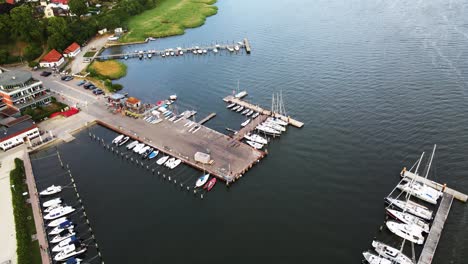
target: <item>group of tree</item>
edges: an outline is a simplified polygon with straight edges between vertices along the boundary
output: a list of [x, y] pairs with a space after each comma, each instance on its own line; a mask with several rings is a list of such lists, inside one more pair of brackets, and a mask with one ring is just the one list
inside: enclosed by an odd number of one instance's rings
[[113, 29], [117, 27], [125, 27], [127, 19], [131, 16], [136, 15], [146, 10], [155, 6], [157, 0], [118, 0], [112, 8], [94, 16], [87, 16], [88, 12], [87, 0], [69, 0], [70, 11], [74, 16], [44, 18], [42, 14], [38, 14], [34, 6], [27, 4], [20, 5], [12, 9], [9, 14], [4, 14], [0, 15], [0, 64], [5, 63], [11, 63], [14, 58], [8, 54], [8, 50], [1, 47], [19, 42], [28, 43], [22, 55], [22, 58], [29, 61], [33, 60], [41, 55], [44, 48], [50, 49], [55, 49], [61, 52], [69, 45], [74, 42], [81, 44], [96, 34], [99, 29], [104, 28]]

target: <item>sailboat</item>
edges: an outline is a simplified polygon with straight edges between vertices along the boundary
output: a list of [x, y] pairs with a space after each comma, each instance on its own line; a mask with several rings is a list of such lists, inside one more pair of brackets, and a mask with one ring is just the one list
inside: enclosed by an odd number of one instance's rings
[[202, 186], [208, 181], [210, 174], [206, 174], [202, 176], [198, 179], [197, 180], [195, 184], [196, 187], [200, 187]]
[[268, 143], [267, 139], [264, 138], [256, 134], [252, 134], [248, 133], [249, 134], [244, 135], [244, 138], [248, 140], [256, 142], [261, 144], [265, 144], [264, 145]]
[[392, 264], [392, 262], [391, 261], [379, 256], [377, 256], [371, 253], [366, 251], [367, 252], [363, 252], [363, 255], [366, 261], [370, 264]]
[[373, 240], [375, 241], [372, 241], [372, 245], [377, 253], [381, 256], [390, 260], [397, 264], [414, 264], [412, 260], [401, 252], [401, 251], [395, 248], [389, 246], [381, 242], [377, 241]]
[[245, 91], [240, 91], [239, 93], [239, 81], [238, 79], [237, 92], [234, 96], [234, 97], [238, 99], [242, 99], [243, 97], [247, 96], [248, 93]]
[[433, 212], [426, 207], [416, 203], [412, 201], [404, 201], [397, 199], [388, 197], [384, 199], [388, 204], [397, 207], [403, 211], [403, 212], [407, 212], [424, 219], [427, 220], [431, 220], [432, 218]]
[[429, 233], [429, 224], [423, 220], [418, 217], [408, 213], [402, 212], [392, 209], [387, 208], [386, 211], [388, 215], [401, 222], [412, 225], [415, 225], [421, 228], [423, 232], [428, 233]]
[[252, 147], [256, 149], [260, 149], [263, 148], [263, 144], [262, 144], [248, 140], [246, 140], [246, 143]]
[[409, 225], [404, 223], [400, 223], [393, 221], [387, 221], [386, 224], [387, 228], [393, 233], [402, 238], [417, 244], [423, 244], [424, 242], [424, 238], [421, 232], [422, 230], [418, 227], [413, 225]]

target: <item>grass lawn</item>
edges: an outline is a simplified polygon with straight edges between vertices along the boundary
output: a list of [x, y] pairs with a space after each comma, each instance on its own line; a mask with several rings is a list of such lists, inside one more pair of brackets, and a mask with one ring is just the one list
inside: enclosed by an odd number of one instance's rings
[[101, 76], [105, 78], [105, 79], [109, 79], [113, 80], [118, 79], [126, 75], [127, 71], [127, 66], [124, 64], [118, 61], [114, 60], [108, 60], [106, 61], [95, 61], [90, 65], [88, 69], [92, 74], [96, 74], [98, 77]]
[[96, 51], [89, 51], [85, 53], [84, 56], [85, 57], [93, 57], [96, 53]]
[[22, 111], [22, 114], [27, 114], [31, 116], [33, 120], [37, 122], [40, 121], [46, 117], [48, 117], [53, 113], [58, 112], [67, 107], [67, 105], [60, 102], [59, 102], [54, 101], [46, 105], [37, 107], [33, 109], [30, 107], [27, 108]]
[[215, 0], [160, 0], [155, 8], [146, 11], [129, 19], [128, 24], [129, 32], [120, 39], [121, 42], [127, 42], [142, 41], [149, 37], [164, 37], [183, 34], [185, 28], [192, 28], [200, 26], [204, 24], [206, 17], [214, 15], [217, 13], [217, 7], [212, 5], [217, 1]]

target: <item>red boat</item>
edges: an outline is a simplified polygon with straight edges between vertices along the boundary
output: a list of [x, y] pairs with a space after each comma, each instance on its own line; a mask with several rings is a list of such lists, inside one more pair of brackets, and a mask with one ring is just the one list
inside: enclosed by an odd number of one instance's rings
[[217, 180], [216, 178], [213, 178], [202, 188], [205, 189], [208, 191], [210, 191], [214, 186]]

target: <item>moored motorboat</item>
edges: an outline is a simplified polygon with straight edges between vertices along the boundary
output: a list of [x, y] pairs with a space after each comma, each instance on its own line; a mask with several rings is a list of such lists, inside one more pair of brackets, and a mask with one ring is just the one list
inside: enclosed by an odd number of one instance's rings
[[418, 227], [414, 225], [409, 225], [404, 223], [400, 223], [393, 221], [387, 221], [386, 224], [387, 228], [393, 233], [402, 238], [417, 244], [423, 244], [424, 242], [424, 238], [421, 232], [421, 228]]
[[65, 239], [70, 238], [70, 237], [75, 235], [75, 232], [68, 230], [66, 230], [57, 235], [50, 240], [50, 243], [56, 244]]
[[206, 174], [198, 178], [195, 184], [195, 187], [200, 187], [202, 186], [208, 181], [210, 174]]
[[247, 116], [251, 116], [254, 112], [255, 111], [251, 110], [245, 115]]
[[53, 185], [51, 186], [50, 186], [44, 190], [39, 193], [42, 196], [47, 196], [55, 194], [61, 192], [62, 188], [61, 186], [57, 186]]
[[64, 248], [69, 245], [73, 243], [78, 240], [76, 236], [72, 236], [70, 237], [65, 239], [56, 244], [51, 250], [53, 251], [51, 252], [58, 252], [63, 251]]
[[72, 207], [70, 206], [66, 206], [64, 207], [58, 208], [52, 211], [48, 214], [44, 216], [44, 219], [49, 220], [53, 220], [69, 214], [75, 211], [76, 210]]
[[248, 140], [246, 140], [246, 143], [252, 147], [256, 149], [260, 149], [263, 148], [263, 144], [262, 144]]
[[209, 191], [213, 188], [217, 181], [217, 180], [214, 176], [211, 180], [206, 183], [203, 187], [203, 189], [207, 189], [205, 190]]
[[432, 218], [433, 212], [426, 207], [416, 203], [412, 201], [404, 201], [388, 197], [384, 199], [389, 205], [393, 205], [396, 207], [400, 208], [402, 211], [407, 212], [424, 219], [427, 220], [431, 220]]
[[429, 224], [423, 220], [418, 217], [411, 214], [405, 212], [401, 212], [396, 210], [387, 208], [386, 211], [388, 215], [401, 222], [418, 226], [422, 229], [423, 232], [428, 233], [429, 233]]
[[60, 208], [64, 207], [60, 204], [56, 204], [56, 205], [48, 207], [43, 210], [43, 212], [47, 213], [51, 213], [50, 212], [59, 208]]
[[43, 207], [51, 207], [55, 206], [59, 204], [61, 204], [62, 201], [61, 198], [56, 198], [49, 200], [43, 203]]
[[118, 142], [117, 145], [120, 146], [124, 145], [130, 138], [127, 136], [126, 136]]
[[225, 108], [227, 108], [229, 109], [235, 106], [237, 104], [234, 103], [232, 103], [230, 104]]
[[363, 252], [363, 255], [366, 261], [370, 264], [392, 264], [392, 262], [391, 261], [379, 256], [377, 256], [369, 252]]
[[243, 115], [247, 114], [247, 113], [251, 110], [247, 108], [245, 109], [240, 113]]
[[61, 218], [56, 219], [52, 221], [48, 224], [48, 227], [54, 227], [58, 226], [62, 223], [66, 221], [67, 221], [69, 220], [65, 217], [61, 217]]
[[162, 157], [159, 159], [158, 159], [156, 163], [159, 165], [161, 165], [165, 163], [170, 157], [168, 156], [164, 156]]
[[240, 49], [238, 45], [235, 45], [234, 48], [235, 51], [239, 51]]
[[144, 143], [140, 143], [138, 144], [133, 148], [133, 152], [136, 153], [138, 153], [141, 149], [145, 147], [145, 144]]
[[157, 150], [152, 151], [148, 156], [148, 160], [149, 158], [150, 160], [156, 157], [159, 153], [159, 151]]
[[264, 145], [268, 143], [267, 139], [264, 138], [258, 135], [254, 134], [247, 133], [249, 134], [244, 135], [244, 138], [248, 140], [262, 144], [264, 144]]
[[257, 112], [252, 115], [252, 119], [254, 119], [259, 116], [259, 113]]
[[143, 159], [147, 158], [153, 151], [155, 149], [151, 147], [149, 148], [142, 154], [141, 154]]
[[168, 167], [169, 169], [170, 167], [171, 166], [174, 161], [175, 163], [176, 158], [173, 157], [169, 159], [164, 163], [164, 166]]
[[236, 111], [237, 112], [241, 112], [244, 108], [244, 106], [240, 106]]
[[169, 99], [174, 101], [177, 100], [177, 96], [175, 93], [174, 95], [171, 95], [170, 94]]
[[49, 235], [56, 235], [67, 229], [73, 229], [74, 227], [73, 223], [69, 221], [65, 221], [58, 226], [53, 229], [49, 232]]
[[251, 119], [247, 119], [247, 120], [242, 123], [241, 122], [241, 127], [245, 127], [246, 126], [250, 123]]
[[399, 250], [390, 246], [387, 245], [381, 242], [377, 241], [373, 240], [375, 241], [372, 241], [372, 247], [373, 245], [375, 251], [379, 254], [379, 256], [386, 258], [392, 261], [397, 264], [414, 264], [410, 258], [405, 255]]
[[136, 140], [130, 143], [125, 147], [129, 150], [130, 150], [139, 144], [140, 143]]
[[175, 160], [168, 165], [167, 164], [168, 168], [173, 169], [177, 167], [181, 162], [181, 160], [179, 159], [177, 159]]
[[144, 147], [140, 149], [137, 153], [141, 155], [145, 153], [145, 152], [151, 148], [150, 146], [144, 146]]
[[124, 136], [123, 134], [122, 134], [118, 136], [112, 140], [112, 144], [116, 144], [125, 137]]
[[231, 110], [234, 111], [238, 110], [241, 106], [239, 105], [234, 106]]
[[247, 96], [248, 93], [246, 91], [242, 91], [234, 95], [234, 97], [240, 99], [246, 96]]
[[56, 255], [54, 256], [54, 260], [57, 261], [63, 261], [71, 257], [79, 255], [85, 252], [86, 250], [86, 246], [83, 244], [82, 244], [78, 246], [74, 246], [72, 249], [70, 246], [70, 248], [60, 252]]

